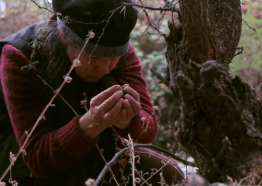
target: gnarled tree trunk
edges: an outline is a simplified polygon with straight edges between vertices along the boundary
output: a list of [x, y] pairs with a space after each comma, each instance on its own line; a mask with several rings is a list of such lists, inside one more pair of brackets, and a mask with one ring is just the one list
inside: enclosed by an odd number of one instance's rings
[[239, 77], [232, 78], [229, 74], [229, 65], [235, 54], [241, 33], [241, 27], [242, 23], [241, 14], [241, 5], [239, 0], [180, 0], [180, 6], [181, 12], [180, 23], [169, 23], [170, 34], [166, 39], [168, 46], [166, 56], [168, 63], [171, 88], [175, 95], [179, 96], [182, 104], [182, 108], [181, 119], [175, 123], [175, 130], [176, 136], [183, 150], [194, 158], [201, 174], [211, 182], [221, 181], [222, 182], [227, 180], [227, 176], [240, 180], [253, 172], [257, 172], [260, 167], [262, 159], [261, 152], [262, 141], [261, 102], [256, 99], [255, 93], [248, 84], [243, 83]]

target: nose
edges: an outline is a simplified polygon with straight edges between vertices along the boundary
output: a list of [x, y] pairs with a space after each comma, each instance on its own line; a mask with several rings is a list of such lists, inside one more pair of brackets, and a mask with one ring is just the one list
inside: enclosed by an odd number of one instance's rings
[[109, 74], [112, 69], [111, 68], [111, 59], [108, 57], [104, 58], [102, 58], [102, 60], [97, 63], [97, 69], [99, 72], [100, 73], [104, 75], [107, 74]]

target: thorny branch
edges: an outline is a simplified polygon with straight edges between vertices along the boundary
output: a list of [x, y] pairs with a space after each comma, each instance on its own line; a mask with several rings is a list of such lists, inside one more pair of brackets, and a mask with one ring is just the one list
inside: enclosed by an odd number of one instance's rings
[[136, 186], [135, 171], [135, 161], [134, 148], [134, 144], [132, 139], [128, 133], [129, 143], [130, 147], [131, 145], [130, 155], [130, 159], [132, 167], [132, 175], [133, 181], [132, 179], [133, 185], [134, 186]]
[[227, 3], [223, 2], [222, 4], [226, 5], [231, 11], [235, 13], [235, 16], [236, 14], [238, 18], [239, 17], [248, 27], [248, 29], [251, 29], [256, 32], [256, 29], [255, 29], [250, 26], [249, 25], [243, 18], [242, 20], [242, 17], [235, 12], [236, 11], [232, 9]]
[[169, 81], [160, 74], [155, 71], [154, 69], [150, 69], [150, 70], [155, 77], [157, 78], [164, 84], [168, 87], [169, 87], [169, 89], [173, 91], [174, 95], [176, 95], [176, 97], [178, 97], [177, 90], [175, 85], [170, 83]]
[[139, 0], [142, 6], [142, 10], [145, 14], [147, 18], [149, 25], [150, 26], [156, 30], [160, 35], [164, 36], [166, 35], [162, 33], [159, 29], [160, 28], [154, 25], [149, 17], [149, 16], [145, 8], [143, 7], [145, 7], [142, 1], [140, 0]]
[[[97, 42], [93, 50], [90, 55], [91, 56], [92, 56], [100, 40], [103, 35], [106, 28], [109, 22], [113, 15], [116, 11], [117, 10], [121, 8], [122, 7], [124, 6], [121, 6], [116, 9], [110, 12], [111, 14], [107, 20], [107, 21], [104, 27], [103, 28], [102, 32], [99, 37]], [[92, 58], [89, 58], [89, 64], [91, 59]]]
[[141, 186], [145, 184], [143, 183], [145, 183], [149, 180], [155, 175], [163, 169], [172, 159], [169, 159], [168, 161], [164, 163], [162, 167], [159, 168], [156, 172], [146, 179], [146, 181], [141, 184]]
[[[117, 159], [119, 159], [119, 157], [127, 151], [129, 151], [132, 147], [130, 146], [123, 149], [116, 153], [114, 157], [108, 162], [100, 173], [93, 186], [98, 186], [101, 181], [109, 168], [110, 167], [114, 164], [116, 163]], [[186, 161], [187, 160], [182, 159], [179, 157], [175, 155], [169, 151], [161, 148], [154, 145], [148, 144], [142, 144], [136, 143], [138, 144], [134, 144], [134, 148], [138, 147], [151, 148], [159, 151], [164, 153], [172, 158], [185, 164], [185, 165], [189, 165], [193, 167], [195, 167], [195, 163]]]
[[55, 12], [45, 7], [40, 6], [38, 3], [37, 4], [35, 0], [30, 0], [40, 9], [44, 9], [52, 13], [56, 13]]
[[131, 6], [138, 7], [143, 9], [154, 10], [165, 11], [180, 12], [180, 9], [176, 7], [160, 8], [162, 7], [158, 8], [145, 6], [143, 4], [141, 5], [134, 3], [121, 3], [125, 6]]
[[[71, 66], [69, 71], [66, 75], [63, 82], [60, 86], [58, 90], [56, 90], [54, 95], [44, 109], [33, 126], [30, 132], [31, 133], [27, 133], [27, 136], [24, 142], [20, 148], [17, 154], [16, 155], [15, 160], [17, 160], [21, 153], [26, 152], [24, 149], [24, 148], [32, 134], [38, 125], [41, 120], [44, 119], [45, 119], [45, 113], [50, 106], [52, 106], [52, 103], [54, 100], [59, 94], [62, 88], [65, 84], [65, 83], [69, 83], [67, 80], [71, 78], [69, 76], [73, 69], [77, 66], [81, 65], [81, 63], [79, 60], [79, 58], [83, 51], [86, 45], [89, 41], [89, 40], [95, 36], [93, 32], [89, 32], [89, 33], [86, 40], [85, 44], [81, 50], [81, 51], [77, 59], [74, 60]], [[1, 182], [9, 171], [10, 171], [13, 165], [12, 162], [1, 177], [0, 180], [0, 184]]]
[[[66, 100], [59, 94], [58, 95], [69, 107], [74, 113], [76, 115], [78, 115], [76, 112]], [[36, 76], [41, 79], [44, 84], [45, 85], [46, 85], [52, 90], [55, 92], [55, 90], [43, 79], [38, 75]]]
[[[100, 154], [100, 156], [104, 161], [107, 165], [107, 162], [103, 154], [103, 149], [100, 149], [98, 145], [96, 143], [96, 146]], [[117, 186], [119, 186], [119, 183], [118, 183], [116, 178], [110, 166], [109, 169], [109, 170]]]
[[234, 57], [243, 53], [244, 49], [243, 47], [239, 47], [235, 49], [237, 49], [237, 52], [234, 56]]
[[[108, 20], [102, 20], [99, 22], [94, 23], [92, 22], [84, 22], [72, 19], [67, 16], [62, 16], [64, 15], [59, 14], [59, 12], [54, 12], [54, 11], [47, 8], [39, 5], [35, 0], [31, 0], [39, 9], [43, 9], [48, 11], [58, 16], [58, 15], [60, 16], [69, 22], [75, 22], [83, 24], [93, 24], [95, 25], [103, 23], [107, 21]], [[48, 1], [48, 3], [51, 8], [51, 5]]]
[[51, 9], [52, 7], [52, 6], [50, 2], [48, 1], [50, 0], [45, 0]]
[[147, 18], [149, 25], [147, 25], [151, 27], [158, 32], [161, 36], [166, 37], [166, 35], [159, 30], [159, 27], [154, 24], [149, 17], [148, 12], [145, 10], [159, 10], [160, 12], [164, 12], [171, 11], [172, 13], [175, 12], [179, 13], [180, 16], [180, 8], [175, 6], [177, 5], [176, 4], [172, 4], [170, 1], [166, 0], [164, 0], [166, 4], [165, 5], [163, 8], [157, 8], [145, 6], [141, 0], [139, 0], [139, 1], [141, 5], [137, 4], [135, 0], [135, 3], [122, 3], [125, 7], [128, 6], [138, 7], [142, 9], [142, 10], [145, 14]]
[[164, 78], [161, 74], [157, 73], [154, 69], [150, 69], [150, 70], [155, 77], [157, 78], [164, 84], [168, 87], [170, 86], [170, 84], [168, 80]]

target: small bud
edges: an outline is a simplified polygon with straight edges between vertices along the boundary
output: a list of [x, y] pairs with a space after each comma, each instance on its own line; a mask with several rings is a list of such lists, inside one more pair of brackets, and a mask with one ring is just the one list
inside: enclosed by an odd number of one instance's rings
[[12, 180], [10, 177], [9, 182], [12, 186], [18, 186], [18, 184], [16, 180]]
[[154, 106], [153, 108], [154, 110], [158, 110], [158, 106]]
[[87, 101], [88, 100], [82, 100], [81, 103], [81, 105], [86, 105]]
[[29, 134], [28, 131], [26, 129], [25, 133], [28, 137]]
[[88, 186], [93, 186], [95, 182], [95, 180], [90, 178], [85, 182], [85, 185]]
[[66, 83], [71, 83], [72, 79], [72, 78], [68, 76], [64, 76], [64, 79]]
[[73, 62], [74, 67], [81, 66], [81, 62], [77, 59], [76, 58]]
[[25, 155], [23, 156], [27, 156], [27, 154], [25, 150], [23, 149], [20, 151]]
[[16, 160], [16, 159], [15, 155], [11, 152], [10, 151], [9, 159], [11, 164], [14, 165], [14, 164]]
[[95, 33], [93, 31], [89, 31], [88, 36], [90, 39], [95, 37]]

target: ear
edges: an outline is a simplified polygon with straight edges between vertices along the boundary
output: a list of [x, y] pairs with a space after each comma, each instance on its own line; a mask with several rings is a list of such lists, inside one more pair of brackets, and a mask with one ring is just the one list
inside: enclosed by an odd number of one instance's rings
[[67, 42], [65, 37], [60, 31], [59, 34], [63, 44], [67, 45]]

